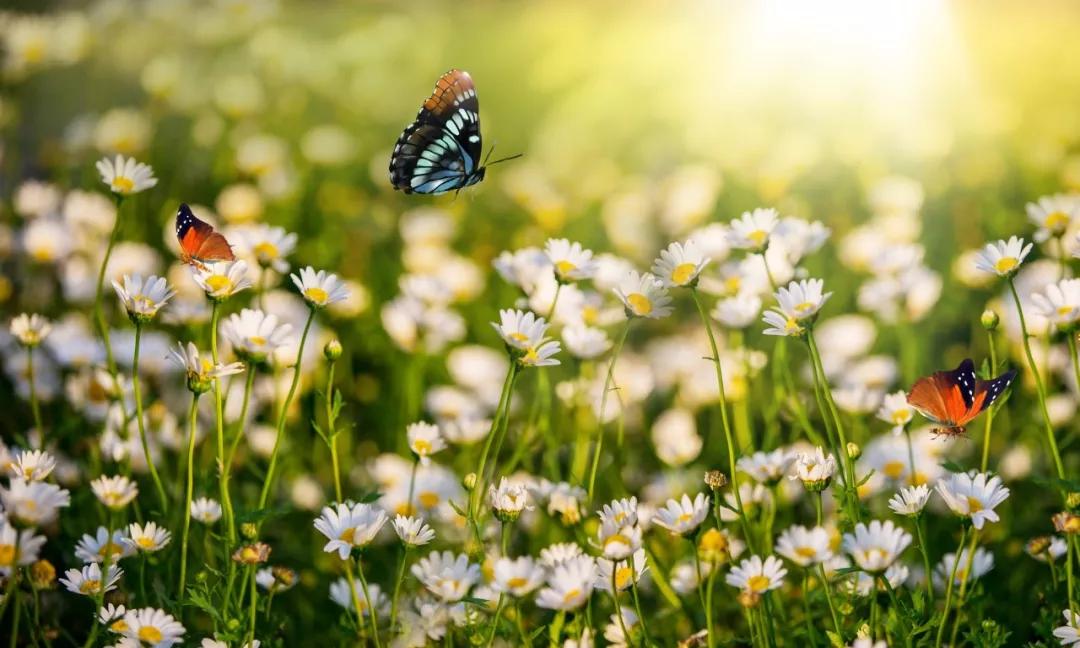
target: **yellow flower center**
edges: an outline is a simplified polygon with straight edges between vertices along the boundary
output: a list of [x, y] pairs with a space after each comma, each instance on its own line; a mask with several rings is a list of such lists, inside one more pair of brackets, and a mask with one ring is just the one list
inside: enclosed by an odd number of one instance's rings
[[228, 291], [231, 287], [232, 283], [228, 277], [224, 275], [213, 275], [204, 280], [211, 292], [216, 294]]
[[152, 644], [161, 642], [163, 638], [163, 633], [156, 627], [148, 625], [149, 626], [144, 626], [139, 629], [138, 636], [140, 640]]
[[1044, 225], [1047, 229], [1055, 232], [1064, 230], [1068, 226], [1070, 219], [1068, 215], [1060, 211], [1056, 211], [1046, 216], [1044, 223]]
[[39, 262], [47, 262], [52, 260], [56, 256], [55, 253], [54, 248], [46, 244], [39, 244], [38, 246], [33, 248], [31, 252], [34, 259]]
[[565, 276], [577, 269], [577, 265], [565, 260], [555, 263], [555, 268], [557, 273], [561, 276]]
[[641, 316], [651, 314], [653, 307], [651, 301], [644, 295], [640, 293], [632, 293], [627, 296], [627, 302], [635, 314]]
[[796, 319], [789, 317], [785, 323], [785, 329], [788, 334], [798, 334], [802, 332], [802, 327], [798, 323]]
[[395, 508], [395, 513], [406, 516], [411, 516], [416, 512], [413, 506], [410, 503], [406, 502], [399, 505]]
[[523, 587], [528, 583], [528, 579], [521, 577], [513, 577], [507, 580], [507, 586], [510, 588], [515, 589]]
[[768, 232], [759, 229], [751, 232], [746, 237], [751, 240], [755, 245], [760, 246], [765, 243], [769, 235]]
[[526, 352], [522, 359], [523, 364], [532, 365], [536, 364], [540, 360], [539, 356], [535, 347], [529, 347]]
[[267, 342], [266, 338], [259, 336], [249, 336], [249, 341], [252, 345], [257, 346], [265, 346]]
[[413, 444], [413, 449], [416, 454], [421, 455], [425, 455], [430, 453], [432, 449], [431, 443], [426, 440], [422, 439], [416, 439]]
[[901, 461], [897, 460], [893, 460], [885, 463], [882, 468], [882, 472], [888, 477], [892, 479], [897, 479], [901, 477], [905, 470], [905, 464]]
[[892, 422], [897, 425], [901, 425], [906, 423], [911, 420], [912, 414], [910, 410], [902, 409], [892, 411], [891, 418]]
[[680, 524], [688, 523], [693, 519], [693, 515], [690, 511], [682, 514], [677, 518], [677, 522]]
[[796, 311], [801, 314], [809, 312], [813, 310], [815, 306], [814, 302], [805, 301], [795, 306]]
[[99, 592], [101, 585], [101, 581], [94, 579], [86, 579], [79, 586], [80, 591], [84, 594], [93, 594]]
[[1003, 257], [996, 262], [994, 266], [995, 270], [999, 273], [1007, 273], [1015, 269], [1019, 264], [1019, 260], [1014, 257]]
[[816, 550], [809, 546], [802, 546], [795, 548], [795, 554], [803, 558], [809, 559], [813, 558], [816, 554]]
[[122, 553], [122, 548], [113, 542], [109, 541], [102, 545], [97, 554], [103, 558], [108, 555], [115, 556]]
[[136, 543], [141, 547], [145, 549], [149, 549], [154, 547], [155, 543], [153, 538], [149, 536], [141, 536], [136, 539]]
[[967, 501], [969, 512], [973, 514], [983, 510], [983, 506], [982, 502], [978, 499], [972, 496], [967, 496]]
[[310, 287], [304, 291], [304, 295], [308, 300], [317, 304], [324, 304], [328, 298], [328, 294], [327, 291], [319, 287]]
[[633, 576], [633, 570], [628, 566], [625, 565], [618, 568], [615, 573], [615, 583], [617, 589], [623, 589], [629, 584]]
[[338, 539], [345, 542], [352, 543], [354, 539], [356, 529], [354, 527], [350, 527], [343, 530], [339, 535]]
[[741, 288], [741, 277], [737, 275], [733, 275], [725, 279], [724, 283], [725, 289], [725, 293], [729, 295], [734, 295], [738, 294]]
[[114, 192], [124, 194], [130, 194], [134, 189], [135, 184], [133, 180], [124, 176], [115, 176], [111, 183], [111, 187]]
[[697, 271], [697, 265], [692, 263], [683, 263], [674, 268], [671, 275], [671, 281], [677, 285], [682, 285], [693, 279]]
[[110, 630], [116, 633], [123, 633], [128, 630], [128, 626], [123, 619], [118, 619], [109, 626]]
[[748, 579], [746, 588], [752, 592], [764, 592], [770, 584], [770, 580], [767, 576], [761, 575], [755, 575]]
[[605, 548], [609, 545], [616, 543], [627, 545], [630, 545], [630, 540], [626, 537], [619, 533], [617, 533], [612, 535], [605, 539], [604, 544]]
[[132, 298], [132, 310], [144, 313], [150, 313], [157, 309], [155, 302], [145, 295], [138, 295]]
[[0, 545], [0, 566], [9, 567], [14, 564], [16, 552], [16, 547], [13, 545], [4, 544], [6, 545]]
[[582, 593], [580, 589], [575, 588], [568, 591], [564, 596], [563, 600], [564, 604], [569, 604], [579, 597]]
[[516, 332], [509, 333], [508, 336], [511, 339], [517, 342], [526, 342], [529, 338], [521, 332]]
[[428, 509], [431, 509], [435, 507], [440, 503], [441, 499], [437, 492], [426, 491], [419, 494], [418, 498], [422, 506]]
[[263, 241], [254, 247], [254, 251], [259, 259], [268, 260], [276, 259], [279, 255], [279, 249], [272, 243]]

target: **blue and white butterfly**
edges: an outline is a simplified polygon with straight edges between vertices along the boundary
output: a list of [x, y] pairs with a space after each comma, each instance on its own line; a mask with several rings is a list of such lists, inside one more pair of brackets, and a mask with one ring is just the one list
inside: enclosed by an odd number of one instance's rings
[[395, 189], [408, 193], [431, 194], [435, 195], [457, 190], [477, 183], [484, 179], [486, 168], [480, 160], [482, 145], [479, 120], [479, 102], [472, 79], [467, 72], [452, 68], [438, 80], [432, 94], [423, 104], [413, 122], [403, 130], [395, 146], [389, 165], [390, 180]]

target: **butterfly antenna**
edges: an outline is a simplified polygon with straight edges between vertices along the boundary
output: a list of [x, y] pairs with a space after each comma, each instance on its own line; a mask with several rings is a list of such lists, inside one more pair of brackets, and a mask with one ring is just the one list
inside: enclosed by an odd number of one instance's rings
[[485, 157], [481, 166], [488, 166], [488, 161], [493, 153], [495, 149], [497, 142], [493, 142], [491, 147]]
[[490, 166], [507, 161], [523, 157], [524, 153], [520, 153], [507, 157], [498, 159], [494, 161], [490, 162], [490, 164], [484, 163], [488, 166]]

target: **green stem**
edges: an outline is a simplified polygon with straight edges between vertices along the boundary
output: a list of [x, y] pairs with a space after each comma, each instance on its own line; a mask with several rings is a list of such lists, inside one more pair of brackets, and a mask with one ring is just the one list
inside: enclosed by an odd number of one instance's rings
[[408, 560], [409, 549], [409, 545], [404, 544], [391, 603], [390, 626], [390, 631], [394, 632], [396, 627], [396, 623], [400, 590], [404, 580], [405, 571]]
[[27, 348], [27, 376], [29, 384], [29, 388], [30, 402], [35, 428], [44, 439], [45, 431], [43, 427], [39, 404], [36, 391], [36, 384], [34, 370], [34, 345]]
[[485, 469], [492, 446], [503, 418], [507, 416], [514, 382], [516, 378], [518, 367], [516, 360], [511, 357], [511, 363], [504, 380], [499, 402], [489, 430], [481, 456], [476, 476], [476, 483], [470, 495], [469, 522], [477, 532], [477, 538], [479, 541], [479, 532], [476, 526], [476, 522], [484, 489]]
[[591, 503], [593, 495], [596, 475], [600, 459], [604, 436], [604, 421], [608, 391], [617, 387], [613, 387], [615, 364], [627, 337], [632, 319], [628, 317], [611, 356], [606, 374], [597, 421], [597, 435], [591, 465], [587, 491], [587, 501]]
[[928, 549], [922, 528], [922, 520], [921, 515], [915, 518], [914, 524], [919, 544], [919, 549], [923, 560], [925, 577], [925, 583], [928, 603], [933, 601], [934, 597], [931, 577], [932, 575], [928, 553]]
[[958, 566], [961, 553], [966, 544], [967, 536], [967, 526], [963, 527], [961, 537], [946, 587], [946, 592], [945, 605], [934, 644], [935, 648], [940, 648], [943, 638], [944, 630], [949, 614], [952, 601], [952, 596], [956, 572]]
[[337, 437], [335, 429], [336, 419], [333, 413], [333, 400], [332, 396], [334, 387], [335, 361], [329, 361], [327, 384], [325, 392], [325, 411], [327, 424], [326, 435], [326, 440], [330, 450], [336, 501], [343, 502], [340, 474], [339, 461], [337, 449]]
[[[378, 630], [377, 615], [375, 609], [375, 603], [370, 596], [367, 583], [362, 565], [359, 559], [356, 559], [357, 570], [366, 602], [370, 624], [374, 642], [377, 648], [381, 646]], [[360, 612], [358, 607], [357, 611], [359, 616]], [[351, 568], [349, 573], [351, 574]]]
[[146, 435], [142, 404], [140, 380], [139, 361], [141, 334], [141, 324], [135, 323], [135, 331], [132, 376], [132, 380], [136, 411], [136, 420], [141, 443], [143, 447], [144, 457], [156, 489], [163, 512], [168, 512], [168, 501], [161, 481], [152, 457]]
[[106, 270], [114, 247], [117, 241], [121, 225], [121, 209], [124, 197], [117, 195], [115, 199], [116, 203], [116, 217], [103, 260], [99, 269], [93, 311], [96, 325], [104, 343], [108, 371], [115, 381], [117, 370], [111, 347], [109, 328], [102, 307], [104, 282]]
[[284, 436], [285, 424], [289, 408], [297, 388], [302, 368], [302, 359], [307, 337], [317, 309], [311, 307], [299, 344], [292, 380], [284, 402], [281, 406], [278, 418], [276, 436], [266, 476], [263, 485], [259, 501], [259, 509], [265, 508], [268, 500], [276, 469], [280, 446]]
[[258, 591], [256, 580], [256, 570], [255, 565], [249, 566], [250, 576], [250, 588], [249, 627], [246, 641], [244, 645], [249, 647], [253, 645], [255, 633]]
[[[956, 640], [959, 630], [960, 622], [962, 616], [961, 611], [965, 606], [967, 586], [970, 581], [973, 563], [979, 535], [980, 531], [976, 530], [971, 535], [971, 540], [964, 569], [962, 573], [957, 605], [957, 614], [954, 619], [949, 645], [953, 646], [957, 645]], [[961, 559], [962, 555], [957, 555], [956, 559], [957, 563]]]
[[[991, 406], [986, 413], [984, 424], [984, 432], [983, 445], [981, 459], [981, 472], [987, 472], [990, 441], [990, 436], [995, 409]], [[988, 340], [990, 363], [990, 371], [992, 376], [997, 372], [997, 359], [993, 332], [989, 330], [987, 334]], [[1071, 343], [1070, 349], [1073, 359], [1074, 368], [1077, 372], [1078, 379], [1080, 379], [1080, 370], [1076, 365], [1076, 357], [1075, 340], [1071, 333], [1068, 337]], [[1080, 382], [1077, 382], [1078, 388], [1080, 388]]]
[[1040, 407], [1043, 417], [1046, 435], [1052, 459], [1059, 479], [1065, 480], [1065, 473], [1050, 420], [1046, 403], [1046, 390], [1030, 347], [1028, 330], [1020, 299], [1011, 276], [1007, 281], [1016, 306], [1021, 328], [1023, 345], [1030, 370], [1035, 378]]
[[[229, 543], [225, 550], [228, 554], [236, 542], [235, 520], [229, 491], [227, 487], [225, 466], [226, 460], [224, 434], [224, 419], [220, 377], [215, 377], [213, 382], [215, 406], [215, 413], [217, 452], [217, 458], [219, 470], [219, 487], [226, 525]], [[219, 363], [217, 343], [217, 333], [220, 314], [220, 307], [218, 299], [212, 299], [212, 310], [210, 326], [211, 350], [212, 361], [216, 370]]]
[[648, 631], [647, 618], [643, 613], [641, 606], [636, 579], [631, 579], [631, 589], [636, 612], [641, 626], [645, 644], [647, 646], [652, 646], [653, 644]]
[[819, 562], [819, 572], [821, 577], [822, 587], [825, 593], [833, 623], [834, 629], [837, 634], [841, 634], [841, 628], [839, 620], [832, 598], [830, 584], [823, 564]]
[[[231, 507], [231, 492], [229, 488], [233, 463], [240, 441], [244, 436], [244, 430], [256, 369], [254, 363], [248, 365], [241, 410], [226, 457], [225, 461], [222, 467], [222, 479], [224, 492], [230, 492], [230, 509]], [[225, 514], [232, 518], [231, 510]]]
[[186, 571], [188, 555], [188, 546], [191, 517], [191, 507], [193, 492], [194, 470], [193, 470], [195, 446], [198, 393], [193, 391], [188, 417], [189, 426], [188, 437], [184, 518], [184, 523], [182, 533], [180, 573], [177, 600], [183, 602], [186, 585]]
[[838, 438], [841, 463], [847, 473], [846, 486], [852, 519], [857, 522], [861, 520], [854, 467], [847, 450], [848, 442], [841, 419], [831, 393], [831, 389], [825, 374], [819, 351], [812, 330], [808, 330], [806, 334], [816, 378], [819, 383], [823, 398], [829, 409]]

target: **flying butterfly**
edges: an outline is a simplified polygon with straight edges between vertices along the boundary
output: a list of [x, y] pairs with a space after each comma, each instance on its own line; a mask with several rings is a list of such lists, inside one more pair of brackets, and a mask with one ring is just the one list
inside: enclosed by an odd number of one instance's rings
[[953, 371], [939, 371], [916, 381], [907, 397], [907, 402], [924, 416], [940, 426], [935, 432], [948, 436], [958, 436], [964, 434], [966, 425], [979, 414], [990, 406], [1009, 386], [1017, 374], [1015, 370], [1010, 370], [991, 380], [977, 380], [972, 359], [966, 359]]
[[[438, 80], [432, 94], [422, 105], [414, 121], [404, 129], [394, 148], [389, 165], [390, 181], [394, 188], [407, 194], [414, 193], [436, 195], [459, 190], [482, 181], [488, 165], [486, 157], [481, 163], [482, 145], [479, 118], [479, 104], [476, 90], [470, 75], [466, 71], [451, 69]], [[521, 156], [516, 155], [491, 162], [495, 164]]]
[[235, 259], [231, 246], [223, 235], [215, 231], [212, 226], [196, 217], [187, 204], [182, 203], [179, 207], [176, 217], [175, 224], [176, 232], [181, 251], [180, 255], [181, 261], [199, 268], [205, 269], [204, 262], [230, 261]]

